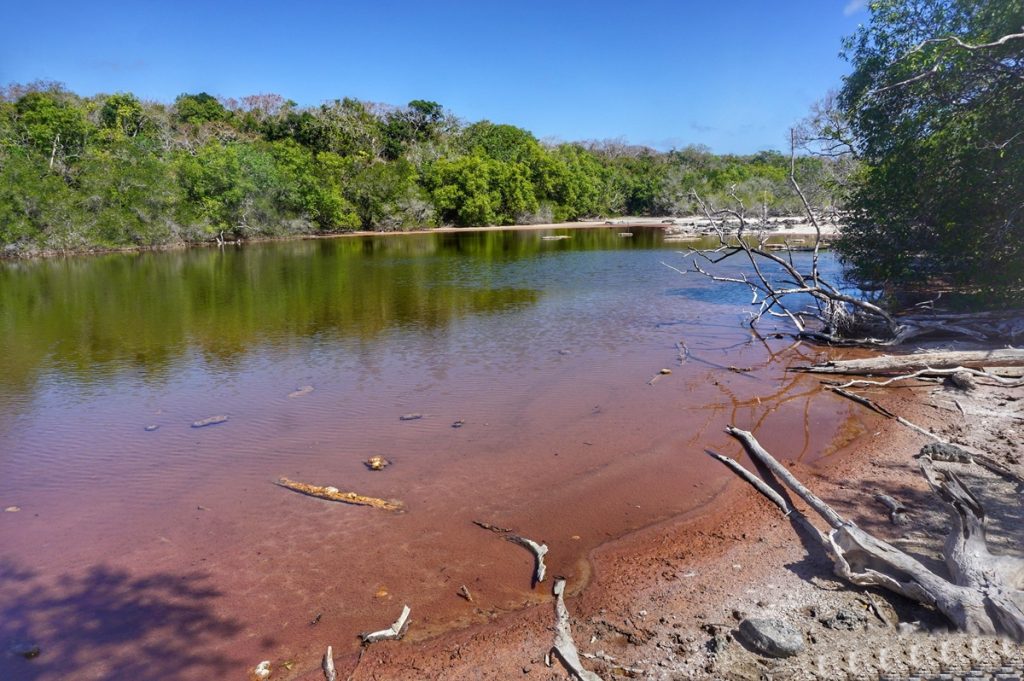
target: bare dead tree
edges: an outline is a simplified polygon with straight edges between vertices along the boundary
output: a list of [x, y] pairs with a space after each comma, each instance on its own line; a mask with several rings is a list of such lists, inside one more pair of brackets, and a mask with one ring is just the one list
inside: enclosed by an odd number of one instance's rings
[[[743, 200], [733, 191], [729, 193], [734, 206], [716, 209], [695, 192], [690, 194], [709, 222], [720, 244], [712, 250], [692, 250], [685, 253], [693, 268], [684, 270], [662, 262], [666, 266], [682, 274], [699, 274], [714, 281], [746, 286], [752, 294], [751, 305], [758, 307], [747, 322], [753, 330], [765, 318], [784, 318], [792, 324], [797, 338], [835, 345], [856, 346], [895, 346], [923, 336], [961, 337], [979, 341], [1014, 340], [1024, 335], [1024, 317], [1019, 310], [977, 313], [954, 313], [935, 309], [936, 299], [896, 313], [865, 297], [848, 293], [822, 275], [819, 256], [823, 245], [823, 223], [797, 178], [796, 150], [820, 142], [809, 139], [807, 132], [795, 128], [791, 131], [789, 183], [814, 231], [810, 268], [798, 266], [793, 257], [793, 249], [786, 244], [768, 243], [773, 231], [764, 205], [756, 217], [750, 218]], [[749, 263], [750, 273], [731, 276], [714, 273], [710, 267], [737, 256]], [[837, 145], [843, 144], [841, 130], [833, 134]]]
[[[832, 344], [855, 345], [888, 345], [902, 342], [910, 331], [883, 308], [867, 300], [845, 293], [820, 274], [820, 251], [822, 244], [822, 226], [796, 177], [796, 132], [792, 130], [789, 181], [815, 231], [810, 271], [801, 271], [794, 261], [791, 249], [775, 250], [768, 243], [770, 232], [766, 209], [762, 208], [760, 216], [753, 222], [748, 218], [744, 202], [735, 193], [731, 194], [736, 207], [716, 209], [710, 206], [694, 191], [692, 196], [710, 223], [719, 241], [719, 247], [711, 251], [690, 251], [693, 271], [714, 281], [745, 285], [752, 293], [751, 304], [759, 306], [749, 322], [752, 328], [766, 316], [786, 318], [794, 325], [798, 337]], [[714, 265], [736, 256], [743, 258], [750, 264], [753, 275], [725, 276], [713, 273], [701, 266], [701, 261]], [[812, 306], [795, 309], [788, 302], [800, 296], [810, 297]], [[663, 263], [680, 274], [687, 272]]]

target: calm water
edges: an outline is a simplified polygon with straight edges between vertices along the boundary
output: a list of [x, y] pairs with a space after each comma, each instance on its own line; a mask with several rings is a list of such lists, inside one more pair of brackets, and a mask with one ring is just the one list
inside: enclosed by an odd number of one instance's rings
[[[410, 642], [546, 599], [546, 588], [530, 589], [530, 554], [471, 525], [473, 519], [489, 521], [550, 544], [549, 568], [581, 586], [589, 575], [588, 551], [613, 537], [701, 507], [729, 481], [701, 452], [705, 445], [735, 451], [719, 432], [729, 422], [752, 428], [791, 457], [830, 455], [854, 436], [842, 403], [808, 399], [816, 386], [784, 372], [786, 363], [812, 351], [757, 341], [739, 324], [750, 308], [748, 292], [671, 272], [660, 261], [682, 266], [681, 244], [664, 244], [659, 229], [614, 229], [452, 233], [354, 238], [20, 263], [0, 263], [0, 507], [21, 507], [0, 515], [0, 653], [19, 640], [43, 647], [37, 660], [0, 656], [2, 679], [89, 679], [240, 678], [260, 660], [273, 659], [279, 680], [311, 671], [328, 642], [344, 655], [356, 650], [355, 633], [387, 626], [407, 602], [414, 609]], [[281, 476], [405, 501], [408, 511], [399, 515], [305, 498], [271, 484]], [[361, 463], [375, 453], [395, 462], [383, 472], [369, 472]], [[218, 413], [231, 417], [222, 425], [193, 430], [191, 422]], [[463, 583], [475, 594], [471, 605], [454, 595]], [[680, 366], [678, 341], [686, 342], [692, 357]], [[409, 411], [424, 414], [419, 421], [399, 421]], [[548, 234], [568, 234], [570, 240], [542, 241]], [[648, 386], [662, 367], [674, 371]], [[289, 398], [302, 385], [313, 391]]]

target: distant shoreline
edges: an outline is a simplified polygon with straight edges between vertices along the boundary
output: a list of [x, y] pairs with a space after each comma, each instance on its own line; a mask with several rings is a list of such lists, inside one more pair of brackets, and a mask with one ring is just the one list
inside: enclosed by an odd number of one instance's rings
[[[464, 227], [446, 226], [387, 231], [360, 230], [320, 234], [304, 234], [261, 237], [225, 242], [226, 246], [240, 246], [263, 243], [344, 238], [417, 235], [435, 233], [514, 231], [572, 230], [604, 228], [655, 227], [665, 229], [677, 234], [700, 234], [699, 230], [689, 229], [685, 225], [707, 223], [707, 218], [694, 216], [678, 217], [667, 216], [657, 217], [627, 216], [602, 220], [496, 226], [476, 226]], [[9, 254], [0, 252], [0, 262], [87, 256], [175, 251], [197, 248], [217, 247], [218, 243], [211, 241], [159, 245], [109, 248], [89, 248], [64, 251], [50, 250], [24, 254]], [[815, 229], [802, 218], [790, 217], [771, 218], [775, 226], [767, 233], [772, 236], [786, 235], [797, 237], [815, 236]], [[839, 232], [835, 224], [829, 223], [822, 226], [822, 237], [833, 237]], [[796, 224], [783, 224], [787, 220], [797, 220]]]

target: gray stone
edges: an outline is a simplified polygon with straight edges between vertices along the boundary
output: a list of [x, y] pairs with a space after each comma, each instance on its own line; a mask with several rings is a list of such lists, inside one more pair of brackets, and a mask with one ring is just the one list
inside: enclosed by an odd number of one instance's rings
[[826, 627], [835, 630], [855, 630], [864, 628], [867, 623], [867, 617], [859, 613], [854, 612], [840, 607], [833, 615], [818, 620]]
[[757, 653], [771, 657], [788, 657], [801, 652], [804, 648], [804, 641], [801, 633], [786, 622], [778, 619], [748, 618], [742, 621], [739, 626], [739, 632], [744, 642]]
[[963, 463], [970, 463], [972, 458], [969, 452], [953, 444], [941, 443], [928, 443], [922, 447], [920, 451], [920, 456], [928, 456], [936, 461]]

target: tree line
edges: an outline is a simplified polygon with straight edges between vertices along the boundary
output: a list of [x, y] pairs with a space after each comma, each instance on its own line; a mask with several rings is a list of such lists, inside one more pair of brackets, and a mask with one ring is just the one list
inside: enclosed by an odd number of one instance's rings
[[[0, 244], [7, 255], [163, 245], [358, 230], [398, 230], [444, 225], [467, 226], [558, 222], [622, 215], [661, 216], [694, 213], [693, 190], [712, 200], [734, 196], [778, 214], [800, 210], [786, 186], [790, 159], [772, 150], [750, 155], [717, 155], [698, 145], [666, 153], [617, 141], [549, 143], [513, 125], [462, 121], [435, 101], [415, 100], [404, 106], [379, 105], [347, 98], [304, 107], [273, 93], [226, 100], [206, 93], [183, 94], [170, 103], [145, 101], [129, 93], [79, 96], [57, 83], [39, 82], [0, 88]], [[801, 175], [824, 203], [835, 203], [827, 159], [804, 156], [798, 160]]]

